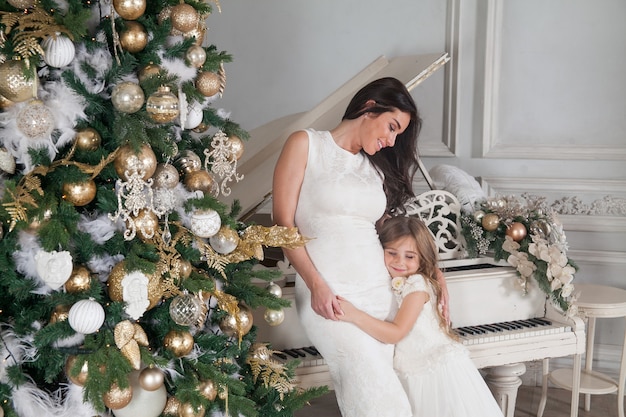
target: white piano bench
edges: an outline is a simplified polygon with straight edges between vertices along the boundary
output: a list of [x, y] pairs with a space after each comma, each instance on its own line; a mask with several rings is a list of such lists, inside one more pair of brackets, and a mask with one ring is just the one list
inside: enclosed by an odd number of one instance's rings
[[580, 316], [586, 319], [586, 356], [584, 369], [580, 369], [580, 363], [574, 365], [574, 369], [567, 368], [559, 369], [549, 372], [548, 358], [543, 360], [543, 387], [537, 417], [541, 417], [545, 408], [547, 397], [547, 386], [549, 382], [561, 388], [573, 391], [571, 417], [577, 417], [578, 411], [578, 398], [577, 391], [581, 394], [585, 394], [585, 411], [590, 411], [591, 403], [591, 395], [611, 394], [617, 391], [618, 417], [625, 417], [624, 410], [624, 394], [626, 375], [626, 332], [622, 349], [618, 381], [602, 373], [592, 370], [594, 343], [595, 322], [597, 318], [626, 318], [626, 290], [609, 286], [586, 284], [576, 284], [576, 290], [582, 292], [576, 304], [577, 304]]

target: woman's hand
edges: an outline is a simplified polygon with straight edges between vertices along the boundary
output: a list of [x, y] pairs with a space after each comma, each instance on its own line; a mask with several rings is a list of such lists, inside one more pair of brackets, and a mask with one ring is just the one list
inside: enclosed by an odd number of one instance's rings
[[324, 281], [320, 280], [311, 291], [311, 307], [317, 314], [327, 319], [334, 320], [338, 320], [338, 316], [343, 314], [340, 304], [335, 295], [330, 288]]

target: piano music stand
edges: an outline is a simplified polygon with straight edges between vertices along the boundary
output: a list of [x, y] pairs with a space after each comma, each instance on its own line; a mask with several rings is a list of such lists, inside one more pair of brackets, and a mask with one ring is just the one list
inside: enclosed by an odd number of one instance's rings
[[[576, 290], [581, 290], [581, 295], [576, 303], [581, 317], [586, 318], [587, 324], [586, 356], [584, 369], [580, 373], [578, 380], [580, 393], [585, 394], [585, 411], [590, 411], [590, 405], [591, 395], [609, 394], [617, 391], [618, 412], [620, 417], [624, 417], [624, 386], [626, 378], [626, 333], [622, 349], [619, 376], [617, 381], [603, 373], [592, 370], [594, 343], [595, 322], [597, 318], [626, 318], [626, 290], [607, 286], [587, 284], [576, 284]], [[545, 407], [548, 381], [561, 388], [572, 390], [572, 381], [574, 381], [574, 370], [569, 368], [558, 369], [548, 373], [548, 362], [544, 359], [544, 374], [542, 395], [537, 416], [541, 417]], [[578, 406], [576, 410], [572, 409], [572, 417], [577, 417]]]

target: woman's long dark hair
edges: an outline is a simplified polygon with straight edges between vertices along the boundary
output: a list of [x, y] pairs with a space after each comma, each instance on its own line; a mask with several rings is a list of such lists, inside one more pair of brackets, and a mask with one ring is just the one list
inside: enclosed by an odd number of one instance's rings
[[[378, 114], [393, 111], [397, 109], [410, 115], [410, 120], [409, 124], [402, 134], [397, 136], [394, 147], [384, 148], [373, 155], [367, 155], [370, 160], [384, 175], [384, 188], [387, 199], [387, 212], [392, 212], [398, 209], [410, 198], [415, 196], [412, 186], [413, 178], [418, 168], [417, 161], [417, 138], [421, 129], [422, 122], [415, 103], [412, 97], [402, 82], [393, 77], [386, 77], [371, 82], [358, 91], [350, 102], [342, 119], [354, 120], [368, 112]], [[366, 103], [371, 100], [375, 102], [374, 106], [367, 106]]]

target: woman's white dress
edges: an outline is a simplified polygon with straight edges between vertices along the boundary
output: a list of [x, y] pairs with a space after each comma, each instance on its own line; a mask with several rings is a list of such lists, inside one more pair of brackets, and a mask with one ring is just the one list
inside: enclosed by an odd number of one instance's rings
[[[414, 417], [503, 417], [503, 413], [481, 375], [470, 358], [468, 350], [460, 343], [451, 339], [440, 327], [435, 308], [436, 304], [428, 300], [411, 331], [396, 346], [394, 365], [411, 403]], [[422, 275], [417, 274], [406, 278], [394, 278], [392, 285], [399, 306], [408, 294], [417, 291], [428, 292], [431, 301], [435, 299], [432, 288], [424, 279]]]
[[[308, 159], [299, 197], [295, 220], [301, 234], [311, 239], [306, 245], [307, 252], [321, 275], [336, 294], [346, 298], [359, 308], [380, 319], [387, 319], [394, 302], [389, 283], [389, 276], [383, 261], [383, 254], [374, 223], [383, 215], [386, 203], [381, 176], [362, 153], [352, 154], [337, 145], [329, 132], [307, 131], [309, 138]], [[410, 405], [393, 368], [393, 345], [382, 344], [350, 323], [324, 319], [310, 308], [310, 292], [299, 275], [296, 279], [296, 305], [299, 316], [310, 340], [321, 353], [328, 364], [341, 413], [345, 417], [411, 417]]]

